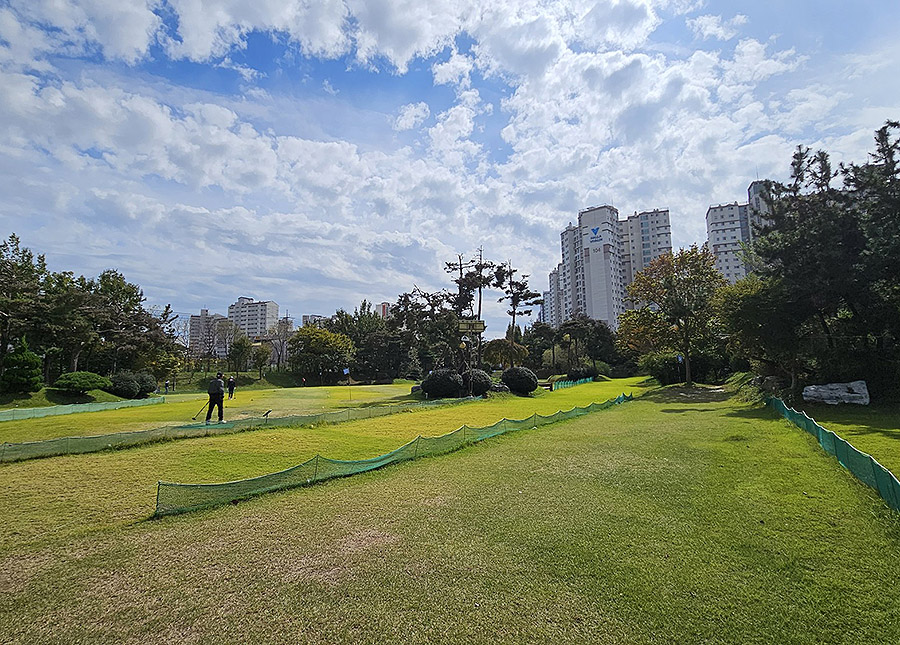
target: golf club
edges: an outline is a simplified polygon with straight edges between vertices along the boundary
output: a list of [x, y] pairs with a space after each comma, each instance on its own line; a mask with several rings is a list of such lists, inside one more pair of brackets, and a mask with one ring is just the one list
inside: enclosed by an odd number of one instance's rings
[[196, 419], [203, 411], [207, 406], [209, 402], [208, 400], [204, 405], [192, 418], [192, 420], [196, 420]]

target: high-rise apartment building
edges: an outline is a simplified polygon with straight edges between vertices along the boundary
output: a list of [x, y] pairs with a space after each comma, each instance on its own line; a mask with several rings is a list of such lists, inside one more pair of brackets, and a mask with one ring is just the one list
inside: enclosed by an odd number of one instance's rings
[[251, 298], [241, 297], [228, 308], [228, 318], [252, 340], [258, 340], [266, 335], [267, 330], [275, 326], [278, 316], [278, 304], [272, 301], [255, 301]]
[[731, 284], [746, 276], [750, 269], [744, 261], [744, 248], [752, 244], [758, 228], [766, 224], [769, 207], [764, 198], [765, 181], [753, 181], [748, 188], [748, 202], [710, 206], [706, 216], [708, 245], [716, 258], [716, 267]]
[[[634, 281], [635, 275], [660, 256], [672, 252], [671, 227], [668, 209], [655, 209], [634, 214], [618, 222], [620, 246], [624, 282], [626, 286]], [[626, 302], [627, 307], [634, 306]]]
[[707, 233], [709, 248], [715, 256], [716, 267], [729, 282], [733, 283], [747, 275], [748, 268], [744, 261], [743, 245], [750, 242], [750, 228], [748, 204], [735, 203], [710, 206], [706, 215]]
[[191, 315], [189, 321], [189, 350], [194, 357], [203, 357], [212, 356], [220, 358], [224, 357], [227, 353], [226, 331], [223, 324], [227, 322], [227, 317], [217, 314], [209, 314], [208, 309], [201, 309], [199, 315]]
[[578, 313], [606, 322], [613, 329], [617, 328], [619, 315], [626, 309], [625, 287], [632, 282], [635, 274], [660, 255], [671, 252], [671, 231], [668, 210], [656, 210], [637, 213], [623, 220], [618, 220], [618, 212], [613, 206], [606, 205], [580, 210], [577, 226], [570, 223], [561, 233], [561, 250], [562, 262], [549, 275], [550, 287], [544, 294], [544, 304], [541, 310], [540, 319], [555, 328]]

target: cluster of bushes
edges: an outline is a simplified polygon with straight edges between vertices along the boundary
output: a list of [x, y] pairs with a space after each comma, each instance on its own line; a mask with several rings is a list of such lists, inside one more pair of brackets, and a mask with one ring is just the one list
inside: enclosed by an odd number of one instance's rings
[[[421, 383], [421, 390], [430, 398], [452, 398], [469, 395], [470, 389], [473, 396], [481, 396], [493, 389], [499, 388], [493, 382], [489, 374], [483, 370], [473, 369], [460, 374], [454, 369], [444, 368], [432, 371]], [[537, 377], [530, 369], [522, 367], [513, 367], [504, 371], [501, 377], [501, 381], [511, 392], [524, 395], [532, 392], [537, 389], [538, 383]]]
[[156, 390], [157, 386], [155, 378], [149, 374], [141, 372], [134, 373], [129, 371], [119, 372], [108, 378], [92, 372], [80, 371], [66, 373], [59, 377], [54, 384], [55, 388], [69, 393], [82, 395], [91, 390], [100, 389], [120, 397], [129, 399], [142, 398]]
[[587, 366], [579, 368], [572, 368], [567, 374], [567, 380], [576, 381], [588, 378], [594, 379], [600, 375], [609, 376], [612, 370], [612, 368], [607, 364], [603, 362], [598, 362], [596, 366]]
[[[641, 370], [659, 381], [661, 385], [666, 385], [684, 382], [684, 363], [679, 361], [677, 352], [654, 352], [642, 356], [639, 360], [639, 366]], [[706, 383], [714, 383], [721, 382], [731, 371], [728, 360], [724, 357], [705, 353], [691, 354], [692, 381]]]

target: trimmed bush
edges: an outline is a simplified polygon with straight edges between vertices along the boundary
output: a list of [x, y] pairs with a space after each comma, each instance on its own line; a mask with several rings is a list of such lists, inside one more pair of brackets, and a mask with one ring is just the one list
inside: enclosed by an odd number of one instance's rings
[[537, 389], [538, 385], [538, 381], [537, 377], [532, 370], [524, 367], [511, 367], [504, 371], [501, 377], [502, 382], [514, 393], [523, 395], [527, 395]]
[[469, 392], [469, 383], [471, 379], [471, 394], [474, 396], [481, 396], [490, 390], [493, 383], [489, 374], [482, 370], [474, 369], [464, 372], [462, 376], [463, 380], [463, 389], [465, 393]]
[[133, 399], [138, 397], [140, 392], [140, 386], [131, 372], [120, 372], [115, 374], [110, 378], [111, 386], [107, 391], [117, 396], [124, 398]]
[[62, 374], [54, 384], [54, 388], [73, 394], [85, 394], [87, 391], [97, 389], [108, 390], [112, 385], [110, 379], [95, 373], [87, 371], [79, 371]]
[[155, 378], [150, 374], [141, 372], [135, 373], [128, 371], [122, 371], [115, 374], [111, 377], [111, 386], [107, 391], [118, 396], [125, 398], [142, 398], [156, 390], [157, 386]]
[[422, 382], [421, 386], [423, 391], [431, 398], [458, 398], [463, 390], [463, 377], [453, 369], [443, 368], [432, 371]]

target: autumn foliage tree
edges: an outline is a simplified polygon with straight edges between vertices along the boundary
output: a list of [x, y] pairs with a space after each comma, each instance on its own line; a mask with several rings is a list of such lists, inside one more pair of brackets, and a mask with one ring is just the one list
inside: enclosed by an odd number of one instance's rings
[[652, 311], [664, 324], [667, 332], [662, 340], [669, 349], [680, 352], [685, 363], [685, 381], [687, 385], [692, 385], [691, 354], [709, 342], [714, 334], [715, 322], [713, 298], [717, 290], [727, 283], [715, 266], [715, 257], [706, 246], [693, 245], [687, 249], [681, 249], [675, 254], [667, 254], [658, 258], [636, 276], [634, 280], [628, 287], [628, 296], [648, 317]]

